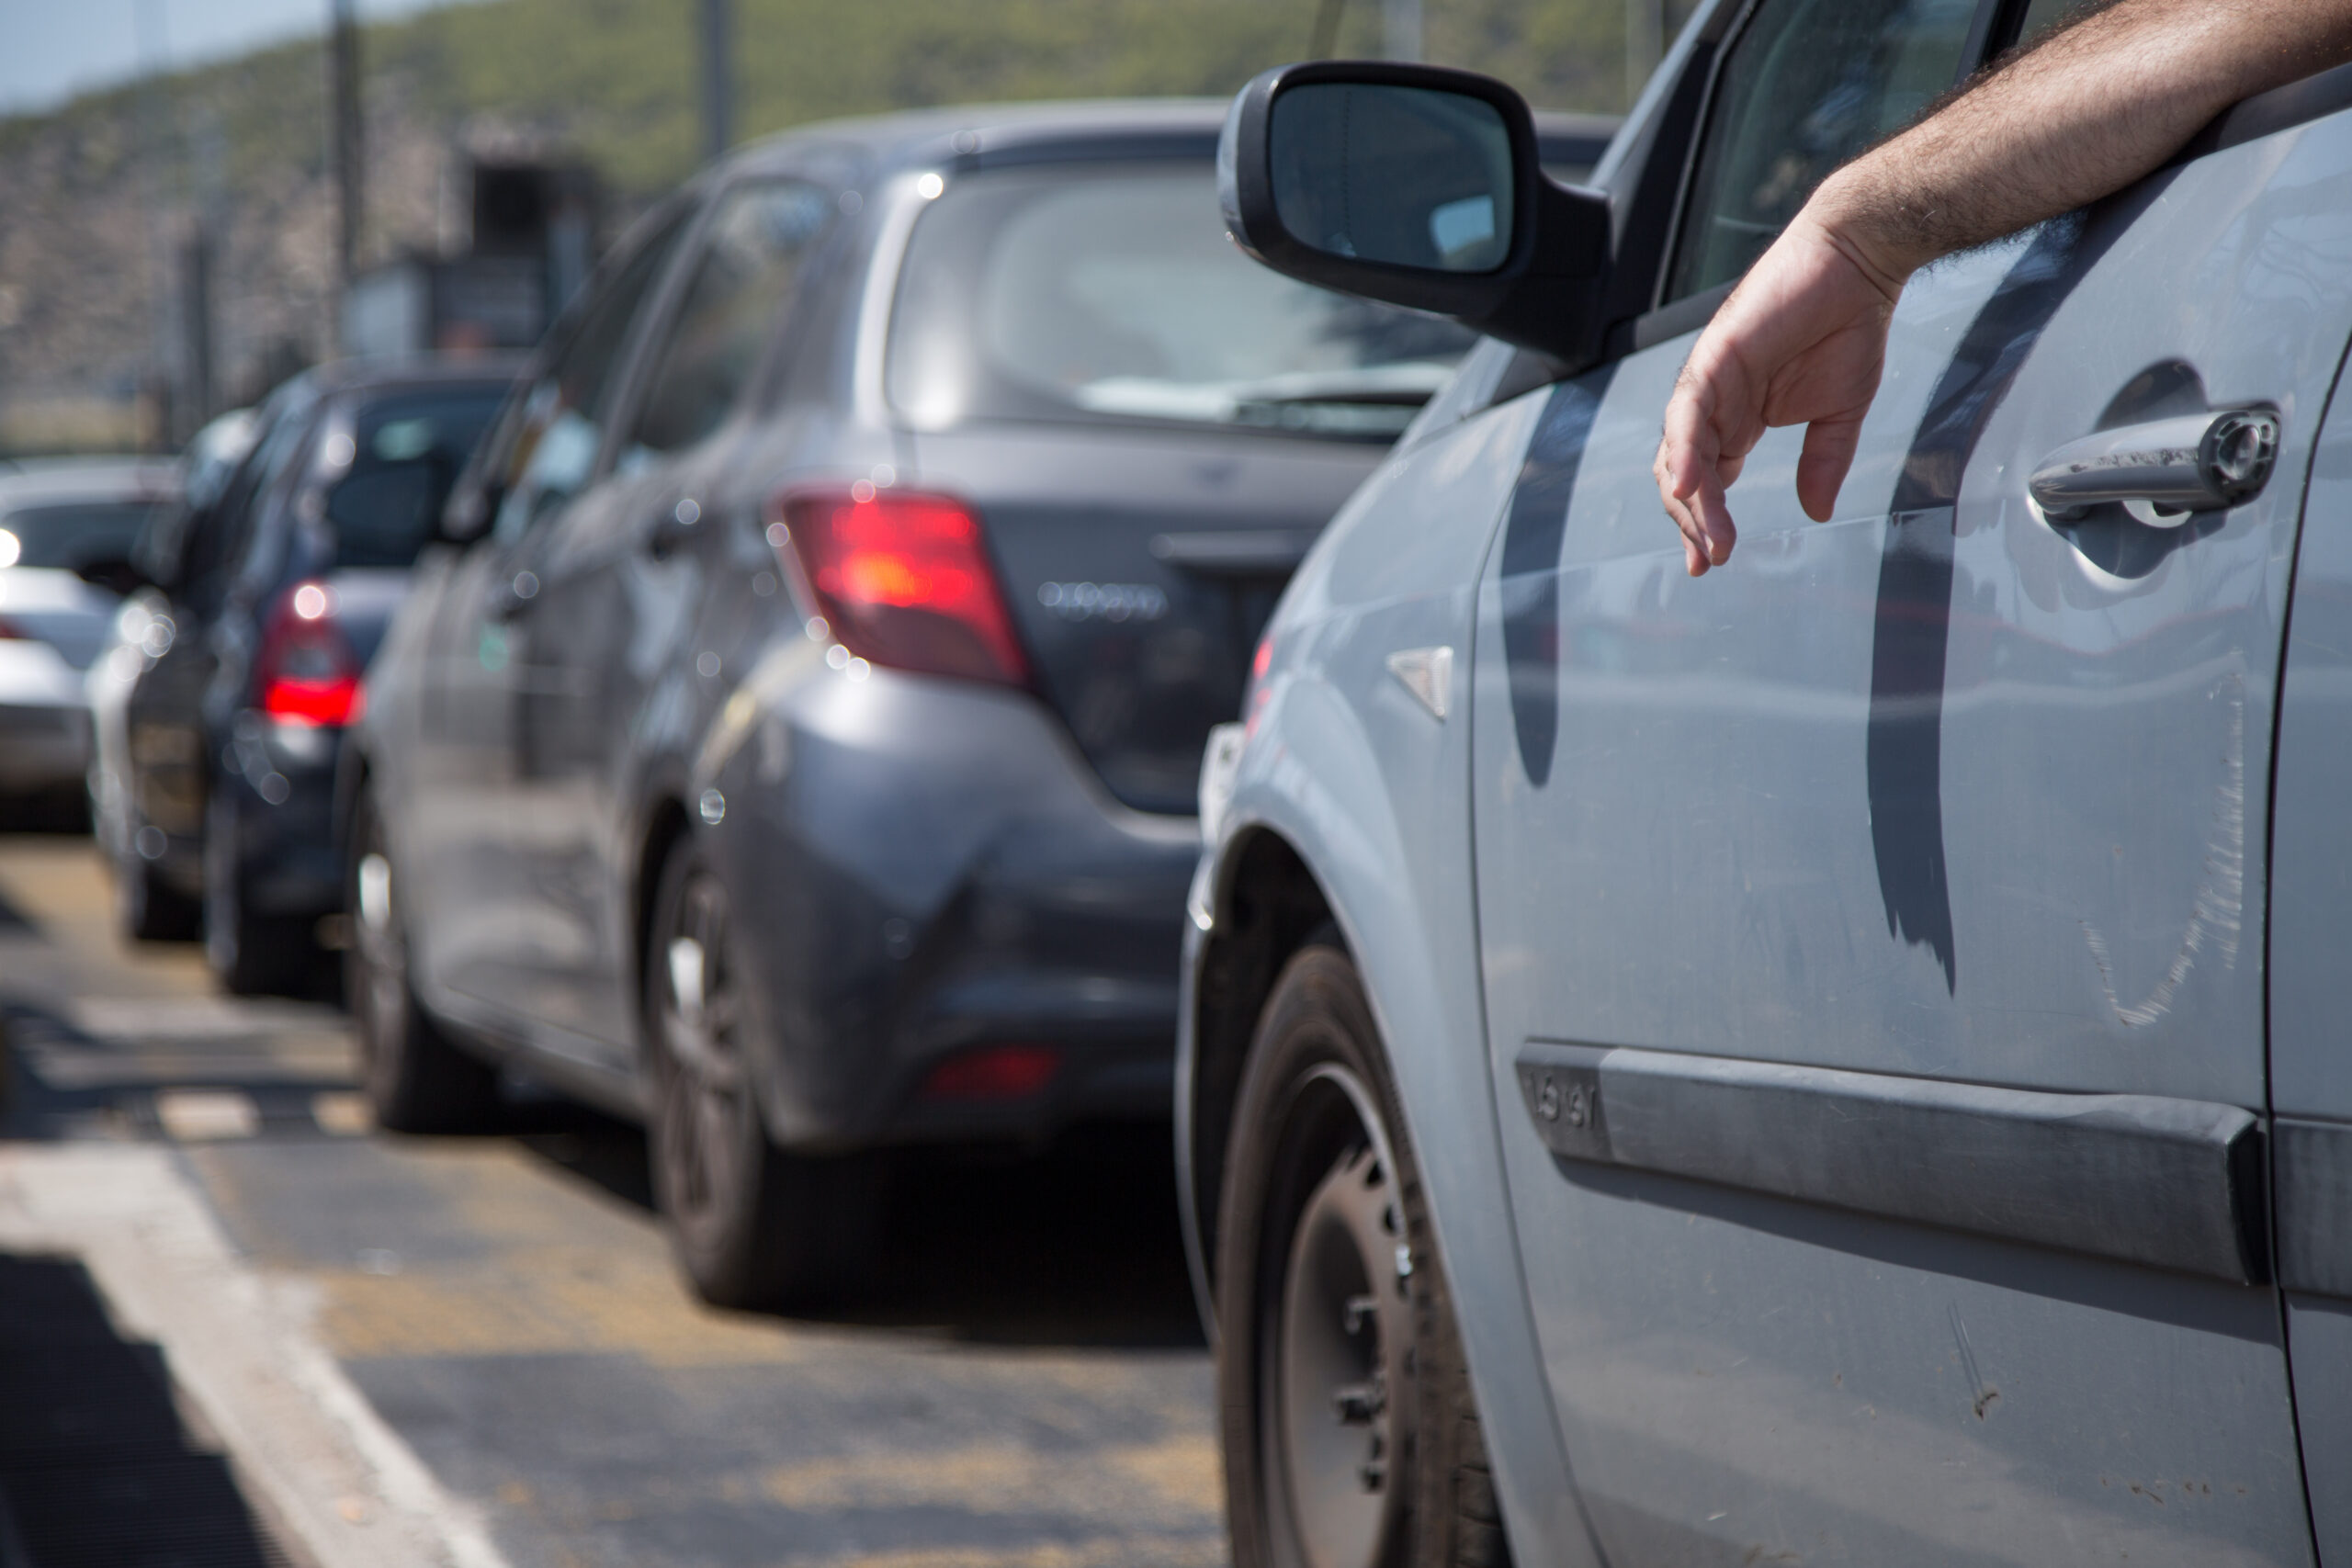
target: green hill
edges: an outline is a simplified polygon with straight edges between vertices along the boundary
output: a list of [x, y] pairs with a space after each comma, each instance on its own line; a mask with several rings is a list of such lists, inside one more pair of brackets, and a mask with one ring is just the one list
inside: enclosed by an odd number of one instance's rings
[[[45, 116], [0, 119], [0, 448], [123, 440], [134, 393], [169, 340], [172, 260], [199, 209], [211, 212], [223, 252], [217, 270], [216, 353], [229, 396], [245, 397], [330, 341], [333, 204], [326, 175], [323, 53], [314, 39], [84, 97]], [[695, 0], [478, 0], [365, 30], [368, 197], [362, 249], [368, 259], [445, 242], [455, 231], [453, 171], [464, 151], [571, 152], [597, 167], [623, 214], [691, 171], [698, 155]], [[821, 118], [954, 102], [1129, 95], [1229, 93], [1257, 69], [1308, 53], [1317, 0], [736, 0], [734, 80], [738, 135], [745, 139]], [[1544, 107], [1614, 111], [1624, 105], [1624, 0], [1423, 0], [1428, 58], [1500, 74]], [[1378, 52], [1381, 0], [1351, 0], [1338, 39], [1340, 54]], [[1669, 0], [1670, 23], [1690, 8]]]

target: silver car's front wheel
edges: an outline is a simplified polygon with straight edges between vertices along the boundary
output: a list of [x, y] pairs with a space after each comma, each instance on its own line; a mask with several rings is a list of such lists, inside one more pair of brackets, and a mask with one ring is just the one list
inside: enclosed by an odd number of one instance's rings
[[1335, 946], [1314, 944], [1291, 960], [1266, 1004], [1244, 1075], [1220, 1208], [1216, 1292], [1229, 1523], [1240, 1568], [1475, 1568], [1509, 1562], [1445, 1281], [1384, 1055], [1352, 962]]

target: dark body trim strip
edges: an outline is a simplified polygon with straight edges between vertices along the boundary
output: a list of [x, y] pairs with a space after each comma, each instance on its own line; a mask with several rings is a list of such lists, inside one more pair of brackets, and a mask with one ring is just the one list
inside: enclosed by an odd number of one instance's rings
[[2267, 1279], [2261, 1134], [2256, 1116], [2238, 1107], [2151, 1096], [2056, 1093], [1656, 1051], [1530, 1042], [1520, 1055], [1517, 1076], [1533, 1128], [1555, 1156], [1747, 1189], [1772, 1196], [2242, 1283]]
[[2279, 1118], [2274, 1125], [2274, 1164], [2279, 1282], [2289, 1289], [2352, 1299], [2352, 1125]]
[[2224, 113], [2184, 148], [2177, 161], [2184, 162], [2251, 141], [2352, 107], [2352, 65], [2343, 65], [2286, 85], [2245, 100]]

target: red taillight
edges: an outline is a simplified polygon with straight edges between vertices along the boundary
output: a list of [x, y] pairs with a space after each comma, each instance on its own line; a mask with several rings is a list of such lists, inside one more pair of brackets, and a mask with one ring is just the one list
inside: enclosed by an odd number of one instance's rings
[[1027, 666], [988, 556], [978, 522], [967, 506], [943, 497], [878, 490], [863, 483], [847, 489], [792, 491], [781, 495], [772, 512], [771, 543], [794, 551], [833, 634], [853, 655], [892, 668], [1022, 685], [1027, 682]]
[[1054, 1079], [1060, 1063], [1060, 1053], [1055, 1047], [1034, 1044], [1008, 1044], [987, 1047], [950, 1058], [933, 1068], [922, 1084], [922, 1099], [936, 1100], [1001, 1101], [1023, 1099], [1042, 1091]]
[[341, 727], [357, 721], [365, 708], [360, 665], [335, 621], [332, 592], [316, 582], [298, 584], [279, 600], [266, 622], [254, 669], [254, 705], [269, 716], [285, 722], [324, 727]]

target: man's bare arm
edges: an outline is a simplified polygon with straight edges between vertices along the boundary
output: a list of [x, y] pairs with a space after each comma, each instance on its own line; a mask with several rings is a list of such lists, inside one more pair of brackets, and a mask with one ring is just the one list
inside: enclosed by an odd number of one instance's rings
[[1667, 511], [1682, 533], [1692, 576], [1727, 560], [1736, 534], [1723, 494], [1767, 428], [1807, 424], [1797, 479], [1800, 504], [1817, 521], [1829, 518], [1881, 376], [1889, 320], [1910, 274], [1937, 258], [1987, 243], [2115, 192], [2157, 168], [2215, 116], [2239, 100], [2352, 58], [2352, 0], [2120, 0], [1987, 74], [1928, 118], [1832, 175], [1750, 271], [1695, 344], [1668, 406], [1654, 473]]

